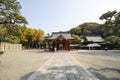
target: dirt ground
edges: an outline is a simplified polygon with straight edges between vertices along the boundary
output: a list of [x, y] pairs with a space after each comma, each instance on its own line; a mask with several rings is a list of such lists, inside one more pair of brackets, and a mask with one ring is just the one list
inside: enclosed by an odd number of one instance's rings
[[[81, 64], [88, 70], [98, 77], [99, 78], [101, 79], [99, 80], [120, 80], [120, 56], [113, 56], [114, 54], [114, 52], [115, 51], [110, 51], [106, 53], [105, 51], [98, 52], [94, 52], [96, 51], [90, 52], [93, 54], [83, 54], [87, 52], [84, 51], [84, 53], [82, 52], [77, 52], [74, 54], [73, 54], [74, 56], [80, 63]], [[104, 53], [105, 55], [94, 55], [93, 53]], [[111, 57], [111, 55], [107, 56], [106, 55], [107, 54], [112, 52], [113, 54]], [[117, 51], [117, 54], [120, 54], [120, 52]]]
[[[47, 55], [45, 52], [37, 51], [7, 51], [1, 56], [0, 57], [1, 62], [0, 65], [0, 80], [25, 80], [35, 71], [46, 61], [53, 55], [51, 53], [47, 53]], [[31, 74], [28, 74], [29, 73]]]

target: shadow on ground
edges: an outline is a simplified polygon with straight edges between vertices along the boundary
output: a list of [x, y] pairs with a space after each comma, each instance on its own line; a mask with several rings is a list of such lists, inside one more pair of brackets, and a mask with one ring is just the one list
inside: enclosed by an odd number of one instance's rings
[[26, 80], [35, 72], [31, 72], [21, 77], [20, 80]]
[[23, 76], [22, 76], [20, 80], [27, 80], [31, 75], [31, 74], [35, 73], [33, 74], [37, 76], [32, 80], [49, 80], [47, 79], [52, 80], [89, 80], [89, 78], [92, 78], [94, 80], [100, 80], [98, 79], [94, 76], [90, 74], [87, 73], [85, 69], [84, 69], [78, 65], [74, 65], [72, 66], [68, 66], [56, 67], [58, 66], [55, 67], [47, 68], [47, 70], [44, 74], [44, 71], [40, 72], [42, 71], [37, 71], [34, 73], [35, 72], [31, 72]]
[[118, 72], [116, 73], [120, 74], [120, 70], [119, 69], [109, 68], [104, 68], [99, 70], [94, 68], [89, 68], [88, 71], [89, 71], [96, 76], [101, 80], [120, 80], [120, 78], [114, 78], [116, 77], [108, 78], [106, 76], [102, 75], [102, 73], [112, 71]]

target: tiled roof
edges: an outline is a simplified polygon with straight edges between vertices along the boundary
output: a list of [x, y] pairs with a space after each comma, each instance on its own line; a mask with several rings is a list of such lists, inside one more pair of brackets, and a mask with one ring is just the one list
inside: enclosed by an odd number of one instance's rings
[[51, 36], [52, 37], [47, 38], [50, 39], [56, 39], [61, 37], [67, 39], [74, 39], [74, 38], [70, 36], [72, 35], [68, 32], [53, 32]]
[[87, 47], [100, 47], [102, 46], [96, 43], [92, 43], [94, 44], [88, 44]]
[[86, 40], [88, 41], [97, 42], [101, 42], [105, 41], [102, 37], [98, 36], [86, 36]]

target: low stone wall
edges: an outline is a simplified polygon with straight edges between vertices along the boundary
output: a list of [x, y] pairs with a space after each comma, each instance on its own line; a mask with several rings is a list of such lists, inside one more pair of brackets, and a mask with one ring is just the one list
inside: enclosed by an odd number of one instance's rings
[[22, 50], [22, 44], [14, 44], [2, 42], [0, 44], [0, 48], [2, 51], [9, 50]]

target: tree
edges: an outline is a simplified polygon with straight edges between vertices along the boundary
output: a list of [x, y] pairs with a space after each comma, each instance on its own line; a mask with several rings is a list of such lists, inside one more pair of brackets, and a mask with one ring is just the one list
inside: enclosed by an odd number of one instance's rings
[[20, 43], [20, 38], [17, 36], [9, 35], [11, 36], [6, 37], [5, 40], [7, 42], [14, 43], [15, 44]]
[[5, 38], [5, 34], [6, 36], [7, 31], [6, 27], [0, 27], [0, 41], [3, 41]]
[[27, 45], [30, 49], [32, 44], [32, 43], [34, 40], [33, 36], [35, 31], [35, 30], [31, 28], [27, 28], [25, 35], [26, 33], [27, 42], [28, 40], [27, 44], [28, 43]]
[[99, 19], [101, 20], [105, 19], [107, 22], [111, 21], [111, 20], [117, 12], [116, 10], [112, 11], [109, 11], [103, 14], [102, 15]]
[[34, 34], [33, 38], [34, 36], [34, 42], [35, 44], [34, 43], [35, 46], [40, 48], [41, 45], [43, 40], [44, 40], [44, 31], [43, 31], [39, 29], [37, 30], [35, 30]]
[[101, 30], [99, 26], [100, 26], [100, 24], [93, 22], [88, 22], [86, 23], [80, 24], [80, 25], [76, 27], [71, 29], [70, 32], [72, 34], [78, 35], [78, 36], [82, 35], [86, 36], [91, 35], [97, 35], [101, 34]]
[[[21, 33], [21, 26], [29, 23], [27, 21], [25, 18], [26, 17], [23, 17], [20, 13], [21, 6], [19, 2], [16, 0], [0, 0], [0, 27], [2, 27], [6, 29], [4, 31], [6, 32], [5, 37], [3, 37], [1, 41], [5, 41], [13, 43], [20, 43], [21, 41], [21, 36], [19, 35], [23, 35]], [[3, 32], [1, 35], [3, 36]]]
[[111, 43], [112, 43], [114, 47], [120, 47], [120, 37], [118, 37], [116, 36], [112, 35], [105, 38], [105, 39]]
[[101, 20], [105, 19], [105, 22], [101, 27], [103, 31], [104, 35], [103, 34], [104, 38], [106, 36], [115, 35], [119, 37], [120, 37], [120, 35], [118, 34], [120, 31], [120, 12], [118, 12], [115, 10], [113, 11], [109, 11], [101, 15], [103, 16], [100, 17], [100, 21]]
[[84, 34], [82, 35], [90, 35], [92, 32], [88, 29], [84, 29], [82, 33]]
[[19, 34], [20, 40], [22, 45], [27, 47], [27, 44], [28, 40], [26, 34], [27, 27], [20, 27], [19, 31], [20, 35]]
[[103, 37], [105, 37], [107, 41], [111, 42], [113, 45], [117, 47], [118, 46], [120, 46], [120, 41], [119, 43], [120, 39], [120, 33], [119, 35], [120, 31], [120, 12], [118, 12], [115, 10], [113, 11], [109, 11], [101, 15], [100, 20], [103, 20], [104, 18], [105, 22], [101, 27], [103, 33]]
[[118, 36], [119, 38], [120, 36], [119, 32], [120, 34], [120, 12], [118, 12], [115, 16], [114, 25], [115, 27], [114, 31], [114, 35]]
[[75, 27], [77, 28], [72, 28], [70, 31], [71, 34], [81, 35], [81, 28], [79, 27]]
[[18, 24], [16, 25], [21, 24], [28, 24], [27, 19], [26, 21], [25, 17], [23, 17], [20, 13], [21, 6], [19, 2], [16, 0], [0, 0], [0, 24], [3, 24], [1, 25], [6, 24]]
[[75, 39], [73, 42], [73, 44], [79, 44], [83, 41], [82, 40], [78, 35], [72, 34], [72, 37], [76, 38]]

